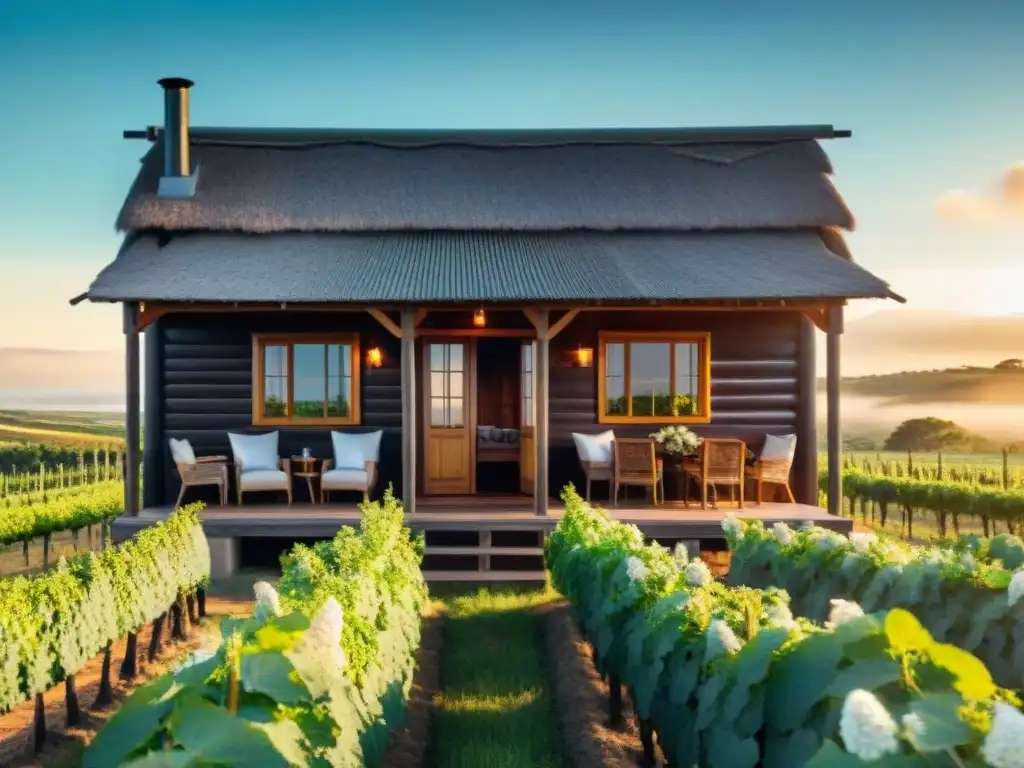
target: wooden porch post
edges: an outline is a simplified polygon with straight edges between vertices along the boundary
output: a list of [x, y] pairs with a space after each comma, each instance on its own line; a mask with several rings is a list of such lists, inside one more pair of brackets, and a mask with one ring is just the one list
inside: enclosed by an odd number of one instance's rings
[[818, 505], [818, 451], [816, 411], [817, 389], [816, 346], [816, 327], [808, 317], [800, 316], [798, 364], [798, 400], [797, 423], [798, 438], [794, 466], [795, 481], [793, 491], [798, 503], [814, 506]]
[[535, 474], [535, 511], [538, 516], [547, 516], [549, 497], [548, 478], [549, 465], [548, 461], [549, 379], [550, 368], [549, 345], [550, 337], [549, 310], [536, 310], [536, 327], [537, 333], [536, 358], [534, 364], [535, 441], [536, 451]]
[[841, 461], [842, 443], [840, 423], [840, 336], [843, 331], [843, 307], [833, 306], [828, 308], [828, 324], [826, 354], [827, 376], [827, 452], [828, 474], [828, 513], [838, 516], [842, 510], [842, 470]]
[[125, 496], [124, 505], [125, 515], [138, 515], [140, 503], [140, 356], [139, 333], [137, 329], [137, 307], [134, 303], [124, 302], [123, 307], [123, 330], [125, 335], [126, 393], [124, 492]]
[[416, 496], [416, 459], [417, 455], [416, 444], [417, 425], [416, 390], [416, 361], [415, 346], [416, 312], [410, 308], [401, 312], [401, 381], [402, 403], [402, 471], [403, 505], [406, 515], [415, 514]]

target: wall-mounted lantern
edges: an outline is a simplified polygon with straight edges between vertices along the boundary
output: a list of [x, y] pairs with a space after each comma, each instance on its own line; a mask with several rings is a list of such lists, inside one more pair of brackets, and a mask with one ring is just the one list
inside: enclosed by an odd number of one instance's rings
[[379, 368], [382, 366], [383, 354], [381, 349], [378, 345], [373, 345], [367, 350], [366, 359], [367, 366], [371, 368]]
[[478, 328], [484, 328], [486, 325], [486, 316], [485, 312], [482, 308], [476, 310], [473, 315], [473, 325]]
[[577, 348], [575, 355], [577, 366], [581, 368], [591, 368], [593, 364], [593, 348], [581, 346]]

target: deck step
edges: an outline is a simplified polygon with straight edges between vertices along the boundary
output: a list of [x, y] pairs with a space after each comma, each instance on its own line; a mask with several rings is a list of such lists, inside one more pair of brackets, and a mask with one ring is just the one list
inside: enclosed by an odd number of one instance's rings
[[545, 581], [546, 573], [542, 571], [423, 571], [423, 577], [428, 582], [528, 582]]
[[450, 556], [467, 555], [465, 556], [485, 555], [533, 556], [542, 557], [544, 553], [543, 547], [524, 547], [478, 546], [474, 545], [464, 546], [437, 546], [426, 544], [425, 555], [443, 555]]

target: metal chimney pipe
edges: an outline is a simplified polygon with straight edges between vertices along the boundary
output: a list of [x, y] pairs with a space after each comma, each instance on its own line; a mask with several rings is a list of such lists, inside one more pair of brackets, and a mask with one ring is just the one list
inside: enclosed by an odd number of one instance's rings
[[192, 80], [173, 77], [160, 79], [157, 83], [164, 88], [165, 119], [164, 124], [164, 177], [187, 177], [191, 175], [189, 125], [189, 90], [194, 84]]

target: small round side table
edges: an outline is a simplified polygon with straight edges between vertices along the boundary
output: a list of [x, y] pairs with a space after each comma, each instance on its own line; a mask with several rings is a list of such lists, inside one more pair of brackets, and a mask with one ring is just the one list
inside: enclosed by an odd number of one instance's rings
[[317, 463], [319, 459], [312, 457], [293, 456], [291, 459], [293, 477], [305, 478], [312, 505], [316, 503], [316, 498], [314, 490], [313, 479], [319, 477], [319, 473], [317, 470]]

